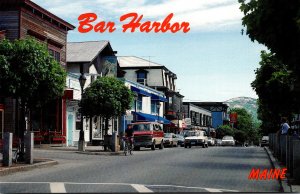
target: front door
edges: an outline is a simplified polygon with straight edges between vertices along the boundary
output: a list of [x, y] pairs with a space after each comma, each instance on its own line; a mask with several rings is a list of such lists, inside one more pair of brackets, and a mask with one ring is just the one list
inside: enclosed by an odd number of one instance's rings
[[4, 110], [2, 109], [0, 109], [0, 136], [1, 140], [3, 137], [4, 123]]
[[74, 121], [74, 117], [73, 114], [69, 113], [68, 116], [68, 146], [72, 146], [73, 144], [73, 137], [74, 123], [73, 125]]

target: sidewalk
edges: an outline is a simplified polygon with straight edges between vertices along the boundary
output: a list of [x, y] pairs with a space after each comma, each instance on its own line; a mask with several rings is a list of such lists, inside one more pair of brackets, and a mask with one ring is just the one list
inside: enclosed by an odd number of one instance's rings
[[[17, 163], [13, 163], [11, 167], [4, 167], [2, 163], [2, 155], [0, 152], [0, 176], [2, 176], [22, 171], [30, 170], [35, 168], [39, 168], [52, 166], [58, 164], [58, 162], [50, 159], [40, 158], [35, 158], [34, 160], [34, 164]], [[43, 145], [39, 147], [35, 147], [34, 150], [48, 150], [67, 151], [72, 152], [80, 154], [97, 155], [111, 156], [115, 156], [123, 154], [124, 153], [120, 151], [118, 152], [104, 151], [102, 146], [87, 146], [85, 152], [80, 152], [77, 147], [65, 147], [60, 145], [50, 144], [48, 145]]]
[[[279, 180], [281, 188], [283, 192], [291, 192], [300, 193], [300, 185], [297, 185], [293, 183], [291, 185], [291, 181], [287, 178], [286, 179], [280, 180]], [[281, 166], [278, 161], [274, 157], [272, 153], [268, 147], [264, 147], [268, 155], [273, 168], [284, 168], [284, 166]]]
[[124, 153], [122, 151], [116, 152], [108, 151], [104, 151], [103, 146], [86, 146], [86, 147], [84, 152], [80, 151], [78, 151], [78, 147], [67, 147], [59, 145], [51, 144], [47, 145], [43, 145], [40, 147], [35, 147], [35, 150], [51, 150], [68, 151], [73, 152], [81, 154], [96, 155], [119, 155]]

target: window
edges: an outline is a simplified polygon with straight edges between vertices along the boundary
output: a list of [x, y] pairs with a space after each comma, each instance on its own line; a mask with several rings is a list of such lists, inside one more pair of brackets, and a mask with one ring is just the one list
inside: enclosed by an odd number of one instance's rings
[[142, 101], [143, 97], [140, 95], [139, 94], [137, 101], [137, 110], [142, 110]]
[[137, 73], [137, 82], [143, 85], [147, 85], [147, 72], [145, 71], [140, 70], [140, 71], [135, 72]]
[[157, 102], [152, 100], [151, 101], [151, 112], [152, 114], [156, 114], [157, 112]]
[[60, 53], [54, 50], [50, 49], [49, 50], [49, 54], [58, 62], [60, 62]]

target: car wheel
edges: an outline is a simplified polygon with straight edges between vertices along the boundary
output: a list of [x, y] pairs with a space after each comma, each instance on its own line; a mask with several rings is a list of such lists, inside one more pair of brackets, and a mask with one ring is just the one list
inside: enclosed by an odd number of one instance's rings
[[139, 146], [135, 146], [134, 149], [135, 151], [139, 151], [140, 149], [140, 147]]
[[163, 149], [164, 147], [163, 142], [162, 140], [160, 146], [159, 144], [159, 149]]
[[151, 146], [151, 150], [155, 150], [156, 146], [155, 148], [156, 144], [155, 146], [155, 140]]

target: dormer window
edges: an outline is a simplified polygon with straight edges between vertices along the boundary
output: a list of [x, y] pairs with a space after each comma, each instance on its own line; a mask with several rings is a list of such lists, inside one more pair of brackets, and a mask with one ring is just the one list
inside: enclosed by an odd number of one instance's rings
[[148, 71], [144, 70], [138, 70], [137, 72], [136, 70], [137, 78], [137, 83], [144, 85], [147, 85], [147, 77]]

